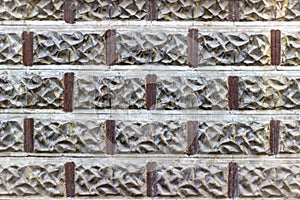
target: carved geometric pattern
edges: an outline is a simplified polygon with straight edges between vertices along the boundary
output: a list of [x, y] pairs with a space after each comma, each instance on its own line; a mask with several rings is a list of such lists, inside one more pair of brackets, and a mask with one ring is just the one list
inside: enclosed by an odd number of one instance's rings
[[201, 32], [198, 39], [199, 45], [199, 49], [198, 53], [200, 65], [239, 65], [268, 65], [270, 62], [270, 45], [268, 35], [261, 33], [244, 33], [236, 32], [238, 33], [214, 32], [209, 32], [205, 33]]
[[23, 121], [15, 119], [11, 120], [1, 120], [0, 123], [0, 152], [10, 152], [23, 151], [24, 146], [23, 143]]
[[290, 78], [282, 76], [278, 77], [262, 77], [252, 76], [250, 77], [240, 77], [239, 86], [240, 109], [247, 110], [270, 109], [296, 109], [300, 108], [299, 78]]
[[42, 196], [63, 197], [65, 188], [64, 186], [63, 173], [63, 167], [58, 165], [50, 164], [42, 165], [31, 165], [19, 166], [15, 165], [9, 166], [4, 166], [0, 165], [0, 195], [9, 196], [35, 196], [37, 195]]
[[45, 109], [43, 108], [52, 109], [57, 109], [62, 107], [63, 101], [63, 86], [61, 78], [57, 77], [42, 77], [41, 75], [35, 74], [14, 75], [4, 72], [0, 74], [0, 108], [6, 108], [4, 109], [13, 108], [32, 108]]
[[34, 37], [34, 64], [71, 64], [73, 65], [78, 64], [105, 64], [105, 53], [103, 36], [103, 32], [92, 33], [74, 32], [54, 32], [48, 31], [46, 32], [38, 32]]
[[188, 166], [184, 166], [177, 165], [173, 166], [169, 166], [158, 169], [158, 180], [157, 184], [158, 190], [158, 196], [169, 197], [193, 197], [220, 198], [225, 198], [227, 193], [225, 186], [227, 185], [226, 166], [212, 165], [202, 166], [204, 165]]
[[78, 196], [127, 196], [135, 197], [139, 196], [143, 196], [144, 191], [146, 190], [145, 175], [145, 169], [143, 166], [139, 166], [132, 164], [117, 165], [107, 166], [103, 164], [95, 166], [91, 166], [81, 165], [76, 168], [76, 178], [75, 182], [76, 186], [76, 192]]
[[253, 197], [268, 198], [281, 198], [285, 197], [294, 198], [299, 198], [300, 196], [299, 178], [300, 174], [300, 165], [289, 165], [271, 166], [267, 166], [264, 164], [248, 164], [250, 165], [239, 166], [239, 184], [240, 198], [244, 197], [255, 198]]
[[117, 64], [141, 64], [156, 63], [174, 65], [182, 65], [187, 63], [187, 34], [177, 34], [165, 32], [119, 32], [117, 35]]
[[118, 153], [155, 153], [170, 154], [179, 153], [183, 154], [185, 150], [186, 146], [185, 142], [186, 140], [185, 125], [177, 121], [169, 121], [165, 122], [158, 122], [154, 123], [144, 122], [117, 122], [116, 131], [117, 149]]
[[105, 77], [90, 76], [86, 77], [77, 77], [77, 80], [75, 82], [75, 107], [83, 109], [93, 109], [91, 108], [100, 109], [110, 108], [117, 109], [140, 109], [145, 108], [145, 83], [144, 79], [140, 78], [127, 78], [119, 76], [111, 77]]
[[199, 149], [198, 153], [201, 154], [267, 154], [269, 149], [269, 123], [267, 122], [263, 124], [257, 122], [241, 123], [235, 122], [237, 123], [205, 122], [199, 124], [199, 137], [198, 139]]
[[[22, 61], [22, 41], [21, 34], [9, 33], [1, 33], [0, 36], [0, 64], [20, 64]], [[1, 11], [1, 7], [0, 9]], [[1, 17], [1, 13], [0, 15]]]
[[105, 153], [104, 123], [97, 121], [56, 121], [52, 122], [48, 121], [41, 121], [39, 120], [35, 122], [35, 152], [60, 153]]
[[299, 121], [293, 121], [289, 122], [281, 122], [280, 125], [281, 125], [280, 130], [280, 153], [284, 153], [288, 154], [295, 153], [300, 153], [300, 126]]
[[296, 32], [288, 33], [284, 32], [282, 35], [282, 61], [281, 65], [290, 66], [295, 66], [300, 65], [300, 32]]
[[157, 109], [164, 109], [168, 110], [181, 109], [194, 109], [217, 110], [223, 110], [227, 109], [228, 102], [226, 97], [228, 90], [226, 83], [226, 79], [220, 78], [211, 78], [197, 77], [193, 78], [177, 77], [169, 77], [165, 79], [159, 79], [157, 85]]

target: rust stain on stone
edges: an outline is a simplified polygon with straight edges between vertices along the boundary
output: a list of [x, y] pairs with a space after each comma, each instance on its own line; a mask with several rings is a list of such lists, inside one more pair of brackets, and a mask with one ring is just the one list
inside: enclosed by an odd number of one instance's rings
[[33, 153], [34, 151], [34, 140], [33, 136], [34, 132], [34, 119], [32, 118], [27, 118], [25, 119], [24, 120], [24, 151], [29, 153]]
[[239, 4], [239, 0], [229, 0], [228, 6], [229, 10], [229, 14], [228, 16], [230, 21], [239, 21], [239, 15], [240, 9]]
[[66, 112], [72, 112], [73, 110], [73, 98], [74, 80], [74, 73], [70, 72], [72, 73], [65, 73], [64, 76], [64, 106], [63, 110]]
[[147, 15], [146, 20], [149, 21], [153, 21], [157, 20], [157, 7], [156, 0], [147, 0]]
[[33, 64], [33, 32], [29, 32], [25, 31], [22, 34], [22, 39], [23, 61], [23, 65], [28, 66], [32, 66]]
[[228, 79], [228, 106], [230, 110], [238, 110], [239, 108], [239, 77], [237, 76], [229, 76]]
[[146, 106], [147, 110], [153, 110], [156, 108], [156, 104], [157, 86], [157, 76], [154, 74], [148, 74], [146, 77]]
[[106, 60], [106, 65], [110, 66], [115, 64], [116, 62], [116, 30], [114, 29], [110, 29], [105, 32], [105, 40]]
[[116, 141], [115, 134], [115, 121], [113, 120], [106, 120], [105, 124], [106, 136], [106, 153], [109, 154], [114, 154], [115, 152], [115, 145]]
[[64, 20], [66, 23], [73, 24], [75, 23], [75, 6], [73, 0], [65, 0], [64, 3]]
[[196, 121], [188, 121], [187, 124], [187, 155], [193, 155], [197, 153], [198, 149], [198, 122]]
[[199, 62], [198, 59], [198, 29], [189, 29], [188, 32], [188, 65], [193, 68], [198, 67]]
[[270, 123], [270, 155], [277, 155], [279, 150], [279, 137], [280, 125], [280, 121], [278, 120], [271, 120]]
[[234, 198], [238, 197], [239, 190], [238, 185], [238, 167], [237, 163], [233, 162], [230, 162], [228, 166], [229, 170], [228, 175], [228, 198]]
[[157, 166], [156, 162], [148, 162], [146, 166], [147, 170], [147, 196], [150, 197], [154, 197], [156, 196], [158, 191], [157, 186]]
[[75, 197], [75, 163], [73, 162], [69, 162], [65, 163], [65, 179], [66, 195], [68, 197]]
[[280, 65], [281, 61], [281, 31], [279, 30], [271, 30], [271, 65]]

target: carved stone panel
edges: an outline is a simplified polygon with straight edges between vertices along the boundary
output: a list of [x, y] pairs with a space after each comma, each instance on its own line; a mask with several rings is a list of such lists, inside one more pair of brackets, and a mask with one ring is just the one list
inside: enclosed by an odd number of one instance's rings
[[18, 152], [23, 151], [24, 146], [23, 139], [23, 121], [19, 119], [11, 119], [7, 120], [1, 120], [0, 123], [0, 152]]
[[281, 65], [288, 66], [295, 66], [300, 65], [300, 32], [290, 32], [292, 33], [287, 32], [283, 32], [282, 35], [282, 61]]
[[[4, 32], [0, 33], [0, 64], [21, 64], [22, 62], [22, 38], [21, 33], [2, 33]], [[1, 1], [0, 3], [1, 5]], [[0, 15], [1, 18], [1, 14]]]

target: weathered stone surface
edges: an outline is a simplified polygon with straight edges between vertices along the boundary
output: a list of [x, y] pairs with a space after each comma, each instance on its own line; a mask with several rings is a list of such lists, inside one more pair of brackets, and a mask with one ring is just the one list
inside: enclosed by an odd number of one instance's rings
[[187, 64], [187, 33], [185, 34], [165, 32], [130, 32], [123, 31], [125, 32], [117, 32], [117, 64], [142, 64], [155, 63], [173, 65], [180, 65]]
[[279, 152], [282, 153], [286, 153], [291, 154], [291, 153], [295, 154], [296, 153], [300, 153], [300, 126], [299, 121], [292, 121], [288, 122], [284, 121], [286, 122], [281, 122], [280, 127], [280, 143]]
[[211, 1], [207, 0], [182, 0], [178, 1], [168, 0], [157, 1], [158, 11], [158, 20], [167, 20], [165, 21], [174, 20], [196, 20], [205, 21], [209, 20], [214, 21], [226, 21], [228, 16], [228, 1], [216, 0]]
[[259, 154], [268, 154], [269, 150], [269, 122], [257, 122], [253, 121], [251, 122], [234, 122], [230, 123], [222, 122], [199, 122], [199, 134], [198, 143], [199, 149], [198, 153], [201, 154]]
[[83, 32], [58, 32], [46, 31], [44, 32], [37, 32], [34, 36], [34, 64], [73, 64], [71, 65], [80, 64], [105, 64], [105, 55], [104, 42], [103, 38], [104, 32], [91, 33]]
[[34, 142], [35, 152], [58, 153], [92, 153], [90, 154], [99, 153], [105, 153], [105, 141], [104, 126], [104, 122], [101, 122], [94, 120], [60, 121], [40, 120], [36, 120], [35, 123]]
[[12, 197], [17, 196], [45, 196], [60, 197], [64, 196], [64, 189], [63, 166], [58, 165], [54, 164], [38, 165], [28, 165], [20, 163], [17, 165], [13, 165], [9, 166], [0, 164], [0, 196], [8, 196]]
[[165, 122], [117, 122], [116, 133], [117, 153], [151, 153], [172, 154], [176, 153], [183, 154], [185, 150], [186, 146], [186, 141], [185, 124], [181, 122], [175, 121], [169, 121]]
[[0, 120], [0, 152], [16, 152], [23, 151], [24, 146], [23, 139], [23, 121], [19, 119], [10, 119], [8, 120]]
[[[20, 64], [22, 61], [22, 38], [21, 33], [0, 33], [0, 64]], [[0, 17], [1, 19], [1, 15], [0, 13]]]
[[284, 197], [295, 198], [299, 198], [300, 196], [299, 179], [300, 169], [299, 165], [288, 164], [276, 165], [272, 166], [264, 164], [256, 164], [240, 165], [239, 170], [239, 184], [240, 198], [246, 197], [257, 198], [276, 198], [274, 197], [280, 198]]
[[299, 87], [299, 78], [295, 77], [287, 77], [283, 76], [277, 77], [268, 77], [248, 76], [240, 77], [240, 81], [239, 85], [240, 93], [239, 95], [240, 99], [240, 104], [239, 108], [242, 110], [275, 109], [298, 109], [300, 104], [299, 94], [300, 96]]
[[[282, 35], [282, 61], [281, 65], [288, 66], [295, 66], [300, 65], [300, 58], [299, 60], [300, 54], [300, 32], [283, 32]], [[300, 4], [299, 6], [299, 11], [300, 9]]]
[[8, 109], [11, 108], [25, 108], [46, 109], [57, 109], [62, 107], [63, 101], [63, 86], [61, 77], [53, 76], [49, 75], [45, 76], [33, 73], [17, 74], [10, 74], [4, 71], [0, 75], [0, 108]]
[[221, 198], [225, 198], [227, 192], [225, 187], [227, 184], [227, 177], [226, 175], [227, 171], [226, 166], [220, 165], [183, 165], [179, 164], [173, 165], [164, 164], [163, 166], [159, 165], [157, 170], [158, 176], [157, 186], [158, 188], [158, 197], [192, 197]]
[[123, 164], [107, 165], [103, 163], [97, 165], [83, 165], [77, 166], [75, 171], [76, 175], [75, 183], [76, 185], [76, 196], [120, 196], [133, 197], [144, 196], [146, 188], [145, 175], [145, 168], [142, 163], [139, 165], [127, 163]]
[[145, 81], [141, 78], [126, 78], [121, 76], [107, 77], [106, 78], [94, 76], [79, 76], [75, 81], [75, 86], [74, 90], [75, 96], [75, 107], [82, 109], [93, 109], [91, 108], [100, 109], [108, 108], [121, 109], [141, 109], [145, 108]]
[[201, 32], [200, 30], [198, 39], [199, 47], [199, 53], [198, 57], [200, 66], [204, 65], [270, 65], [270, 45], [268, 33], [234, 32]]
[[228, 90], [225, 78], [216, 78], [194, 77], [170, 77], [166, 78], [162, 78], [158, 79], [157, 84], [157, 109], [164, 109], [168, 110], [181, 109], [195, 109], [218, 110], [223, 110], [227, 109], [228, 103], [227, 96]]

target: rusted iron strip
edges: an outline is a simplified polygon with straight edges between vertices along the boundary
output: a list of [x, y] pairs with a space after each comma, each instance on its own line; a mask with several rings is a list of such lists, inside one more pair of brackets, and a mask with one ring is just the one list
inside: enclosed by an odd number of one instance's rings
[[188, 121], [187, 124], [187, 155], [193, 155], [197, 153], [198, 149], [198, 122], [196, 121]]
[[114, 29], [110, 29], [105, 32], [105, 41], [106, 59], [106, 65], [110, 66], [115, 64], [116, 62], [116, 30]]
[[152, 110], [156, 109], [156, 104], [157, 86], [157, 76], [154, 74], [148, 74], [146, 77], [146, 109], [148, 110]]
[[29, 153], [33, 153], [34, 151], [34, 119], [32, 118], [28, 118], [24, 119], [24, 151]]
[[189, 29], [188, 32], [188, 64], [189, 66], [194, 68], [198, 67], [199, 63], [198, 56], [198, 29]]
[[281, 31], [279, 30], [271, 30], [271, 65], [280, 65], [281, 61]]
[[70, 72], [72, 73], [65, 73], [64, 76], [64, 106], [63, 110], [66, 112], [72, 112], [73, 110], [73, 98], [74, 80], [74, 73]]
[[33, 64], [33, 32], [29, 32], [25, 31], [22, 34], [22, 41], [23, 59], [23, 65], [26, 66], [32, 66]]
[[234, 198], [238, 197], [239, 193], [238, 182], [238, 167], [237, 163], [233, 162], [230, 162], [228, 166], [229, 170], [228, 175], [228, 198]]
[[279, 151], [279, 139], [280, 125], [280, 121], [278, 120], [271, 120], [270, 123], [270, 155], [277, 155]]
[[64, 0], [64, 20], [66, 23], [73, 24], [75, 23], [75, 13], [76, 15], [75, 6], [73, 0]]
[[147, 196], [150, 197], [154, 197], [156, 196], [158, 191], [157, 186], [157, 166], [156, 162], [148, 162], [146, 166], [147, 170]]
[[106, 152], [107, 154], [111, 154], [111, 155], [115, 153], [115, 145], [116, 141], [115, 134], [115, 121], [113, 120], [106, 120], [105, 124], [106, 132]]
[[69, 162], [65, 163], [65, 179], [66, 195], [68, 197], [75, 197], [75, 163], [73, 162]]
[[147, 0], [147, 15], [146, 20], [149, 21], [153, 21], [157, 20], [157, 7], [156, 0]]
[[239, 108], [239, 77], [237, 76], [229, 76], [228, 79], [228, 106], [230, 110], [238, 110]]
[[228, 16], [230, 21], [239, 21], [239, 13], [240, 11], [239, 0], [229, 0], [228, 6], [229, 10], [229, 14]]

